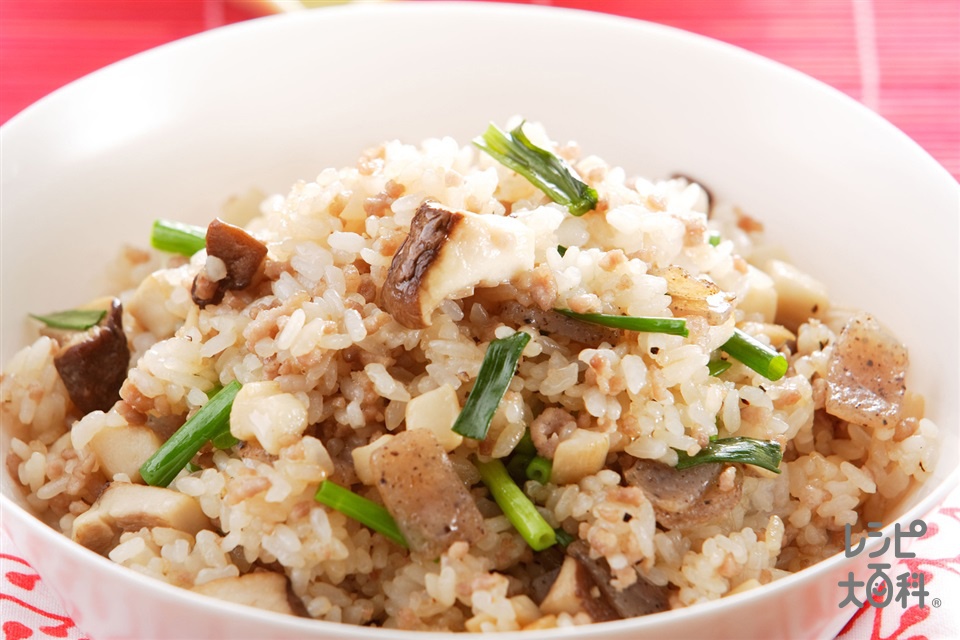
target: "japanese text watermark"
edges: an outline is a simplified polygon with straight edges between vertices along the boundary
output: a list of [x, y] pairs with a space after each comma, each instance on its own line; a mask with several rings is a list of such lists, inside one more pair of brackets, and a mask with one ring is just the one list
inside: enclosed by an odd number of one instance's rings
[[[866, 565], [872, 572], [866, 581], [855, 579], [853, 572], [848, 572], [847, 580], [840, 580], [838, 585], [846, 590], [846, 594], [839, 605], [840, 609], [848, 604], [861, 608], [868, 604], [878, 608], [884, 608], [895, 600], [906, 610], [911, 598], [915, 598], [920, 608], [924, 608], [929, 594], [925, 587], [925, 573], [908, 571], [893, 577], [888, 573], [892, 567], [891, 563], [875, 562]], [[873, 529], [857, 540], [856, 544], [852, 543], [851, 528], [848, 523], [844, 528], [844, 554], [848, 559], [857, 556], [864, 550], [868, 538], [882, 538], [881, 547], [867, 554], [869, 558], [880, 558], [889, 550], [891, 539], [882, 535], [882, 522], [868, 522], [868, 529]], [[923, 536], [927, 530], [926, 522], [918, 519], [911, 522], [907, 530], [903, 530], [898, 522], [895, 526], [893, 538], [895, 559], [913, 559], [917, 554], [902, 550], [901, 546], [904, 538], [917, 538]], [[863, 600], [858, 599], [857, 594], [860, 589], [864, 596]]]

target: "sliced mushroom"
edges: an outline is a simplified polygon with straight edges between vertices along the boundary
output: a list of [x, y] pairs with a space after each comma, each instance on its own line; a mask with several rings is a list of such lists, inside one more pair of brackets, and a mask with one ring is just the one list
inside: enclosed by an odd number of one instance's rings
[[700, 464], [683, 470], [652, 460], [636, 459], [628, 466], [624, 466], [623, 477], [629, 485], [639, 487], [654, 507], [657, 523], [668, 529], [693, 527], [715, 519], [727, 513], [741, 500], [743, 480], [742, 472], [738, 466], [732, 487], [721, 486], [720, 475], [725, 466], [719, 463]]
[[424, 202], [418, 209], [412, 221], [410, 232], [394, 256], [382, 290], [382, 305], [401, 324], [410, 328], [422, 328], [431, 324], [431, 314], [444, 299], [470, 294], [474, 287], [490, 287], [508, 281], [517, 274], [534, 268], [534, 238], [532, 229], [515, 219], [503, 216], [478, 214], [446, 208], [434, 202]]
[[[612, 574], [604, 558], [594, 559], [590, 557], [589, 546], [585, 541], [579, 540], [569, 544], [566, 552], [580, 564], [592, 580], [600, 597], [610, 609], [614, 611], [618, 618], [632, 618], [664, 611], [669, 608], [669, 591], [667, 587], [655, 585], [639, 575], [635, 583], [624, 589], [617, 589], [612, 583]], [[595, 593], [591, 588], [590, 593]]]
[[104, 428], [97, 432], [89, 443], [89, 447], [97, 457], [102, 470], [109, 479], [119, 473], [126, 474], [131, 482], [137, 483], [141, 481], [139, 469], [142, 465], [162, 444], [154, 430], [144, 425], [124, 425], [126, 426]]
[[77, 334], [73, 340], [63, 345], [54, 359], [54, 364], [74, 405], [85, 414], [97, 410], [107, 411], [120, 397], [119, 392], [128, 372], [130, 353], [122, 325], [122, 305], [118, 299], [113, 299], [109, 311], [101, 323], [85, 332]]
[[585, 477], [596, 473], [604, 468], [607, 454], [609, 452], [610, 440], [606, 434], [594, 432], [577, 428], [568, 437], [559, 442], [554, 451], [550, 481], [554, 484], [559, 485], [570, 484], [578, 482]]
[[549, 335], [561, 335], [581, 344], [592, 346], [597, 346], [604, 342], [616, 344], [623, 332], [617, 330], [583, 322], [553, 311], [544, 311], [538, 308], [526, 307], [515, 301], [510, 301], [503, 304], [499, 313], [501, 319], [509, 324], [518, 326], [530, 325], [536, 328], [542, 333]]
[[764, 271], [772, 279], [777, 298], [775, 322], [783, 325], [795, 333], [800, 325], [812, 318], [823, 318], [829, 309], [830, 302], [825, 286], [810, 275], [803, 272], [793, 265], [783, 261], [772, 259], [764, 263]]
[[661, 269], [651, 271], [652, 274], [662, 277], [666, 280], [667, 292], [671, 297], [670, 309], [676, 317], [699, 316], [703, 317], [712, 325], [719, 325], [727, 321], [733, 312], [733, 295], [723, 291], [714, 283], [704, 279], [694, 277], [682, 267], [671, 266]]
[[297, 614], [289, 600], [287, 576], [274, 572], [258, 571], [240, 576], [218, 579], [193, 587], [194, 592], [227, 601], [290, 615]]
[[145, 527], [167, 527], [195, 535], [201, 530], [212, 527], [210, 521], [204, 514], [196, 498], [166, 488], [122, 483], [111, 483], [89, 510], [77, 517], [73, 523], [72, 540], [98, 553], [105, 554], [116, 545], [123, 531], [137, 531]]
[[401, 432], [371, 453], [370, 464], [376, 485], [386, 507], [394, 518], [412, 550], [436, 558], [455, 541], [464, 541], [473, 544], [484, 534], [483, 519], [471, 495], [456, 473], [450, 460], [432, 432], [426, 428]]
[[619, 615], [605, 599], [599, 597], [599, 590], [589, 572], [576, 558], [567, 555], [540, 607], [545, 614], [557, 614], [566, 613], [572, 616], [582, 612], [586, 612], [594, 623], [619, 619]]
[[215, 218], [208, 227], [206, 235], [206, 247], [207, 255], [221, 261], [225, 272], [212, 274], [209, 265], [195, 277], [191, 293], [194, 301], [201, 309], [210, 304], [220, 304], [227, 290], [241, 290], [250, 286], [260, 271], [263, 261], [267, 254], [266, 246], [241, 228], [224, 222]]
[[907, 349], [895, 336], [882, 326], [870, 314], [862, 313], [848, 320], [835, 343], [829, 365], [827, 380], [826, 411], [831, 415], [850, 422], [876, 428], [894, 424], [900, 419], [905, 391], [905, 379], [909, 362]]

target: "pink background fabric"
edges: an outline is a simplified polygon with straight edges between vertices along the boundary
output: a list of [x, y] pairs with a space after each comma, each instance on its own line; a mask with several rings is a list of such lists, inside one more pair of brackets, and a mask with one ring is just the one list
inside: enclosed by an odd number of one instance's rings
[[[899, 127], [951, 173], [960, 179], [960, 2], [953, 0], [541, 0], [533, 3], [577, 8], [632, 17], [673, 26], [731, 43], [798, 69], [855, 98]], [[77, 78], [130, 55], [201, 31], [267, 14], [265, 4], [252, 0], [0, 0], [0, 123], [5, 122], [41, 97]], [[850, 609], [852, 621], [840, 635], [843, 640], [960, 639], [960, 490], [953, 492], [939, 509], [927, 516], [928, 533], [911, 548], [918, 556], [890, 570], [890, 575], [923, 572], [929, 596], [922, 610], [912, 597], [904, 608], [896, 601], [885, 608]], [[4, 532], [0, 533], [0, 640], [39, 638], [91, 639], [64, 614], [62, 601], [46, 587]], [[838, 606], [845, 593], [837, 586]]]

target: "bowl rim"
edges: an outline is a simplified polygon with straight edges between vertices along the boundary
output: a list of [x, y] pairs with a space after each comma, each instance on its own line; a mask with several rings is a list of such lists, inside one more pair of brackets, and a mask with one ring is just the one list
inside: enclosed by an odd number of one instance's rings
[[[894, 125], [845, 93], [791, 67], [729, 43], [674, 27], [638, 19], [581, 9], [488, 2], [441, 1], [418, 3], [364, 3], [324, 8], [323, 12], [309, 11], [272, 15], [223, 26], [175, 40], [144, 51], [91, 72], [57, 89], [14, 115], [0, 127], [0, 141], [43, 115], [44, 110], [70, 99], [75, 92], [82, 92], [96, 79], [108, 80], [132, 65], [194, 49], [213, 49], [226, 40], [243, 39], [264, 29], [284, 29], [295, 22], [339, 20], [341, 15], [354, 16], [377, 15], [379, 20], [393, 12], [447, 15], [460, 19], [473, 12], [507, 14], [526, 19], [535, 19], [547, 16], [557, 20], [575, 20], [596, 28], [630, 29], [640, 34], [653, 34], [681, 41], [685, 46], [709, 49], [729, 59], [731, 65], [749, 65], [768, 74], [787, 77], [791, 83], [805, 85], [805, 90], [827, 95], [845, 109], [855, 109], [861, 118], [865, 118], [913, 147], [917, 160], [927, 163], [923, 170], [960, 186], [950, 173], [926, 151]], [[23, 524], [28, 535], [39, 536], [48, 547], [67, 554], [79, 553], [84, 562], [91, 562], [117, 579], [157, 590], [169, 598], [185, 604], [197, 599], [197, 593], [130, 570], [74, 542], [45, 523], [4, 494], [0, 492], [0, 513]], [[365, 627], [314, 619], [298, 618], [200, 595], [199, 600], [230, 615], [281, 626], [290, 631], [319, 632], [326, 630], [342, 636], [407, 640], [422, 637], [422, 632]], [[754, 596], [751, 590], [688, 607], [666, 611], [655, 615], [590, 625], [573, 632], [573, 636], [600, 637], [667, 624], [681, 617], [708, 616], [719, 609], [735, 606]], [[960, 482], [959, 468], [953, 470], [926, 496], [882, 529], [886, 537], [892, 533], [894, 526], [927, 516]], [[772, 596], [792, 590], [800, 583], [814, 580], [848, 562], [841, 554], [836, 554], [809, 567], [763, 586], [765, 593]], [[548, 630], [498, 633], [498, 637], [532, 639], [557, 635], [557, 629]], [[880, 538], [869, 540], [866, 550], [880, 545]], [[438, 638], [461, 634], [440, 631]], [[2, 526], [9, 531], [4, 517]]]

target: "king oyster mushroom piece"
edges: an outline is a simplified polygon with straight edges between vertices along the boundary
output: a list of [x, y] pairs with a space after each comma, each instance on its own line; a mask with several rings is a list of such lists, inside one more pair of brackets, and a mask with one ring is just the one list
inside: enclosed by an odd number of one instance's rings
[[122, 483], [114, 483], [109, 485], [90, 509], [76, 518], [73, 523], [72, 540], [98, 553], [105, 554], [116, 545], [123, 531], [138, 531], [142, 528], [165, 527], [195, 535], [201, 530], [211, 527], [211, 523], [195, 498], [166, 488]]
[[729, 319], [734, 309], [732, 302], [735, 296], [722, 290], [714, 283], [706, 279], [694, 277], [682, 267], [672, 266], [651, 271], [652, 274], [662, 277], [666, 280], [667, 292], [671, 297], [670, 309], [676, 317], [697, 316], [703, 317], [712, 325], [721, 325]]
[[411, 550], [435, 559], [454, 542], [462, 540], [472, 544], [478, 541], [484, 534], [483, 518], [477, 506], [433, 432], [427, 429], [415, 429], [401, 432], [374, 450], [370, 457], [370, 466], [373, 478], [386, 508], [395, 519]]
[[399, 323], [409, 328], [422, 328], [431, 324], [431, 315], [443, 300], [469, 295], [475, 287], [491, 287], [506, 282], [519, 273], [533, 269], [535, 260], [533, 231], [523, 223], [513, 218], [489, 214], [484, 215], [452, 209], [427, 201], [420, 205], [412, 221], [409, 234], [394, 256], [382, 289], [382, 305]]
[[909, 359], [906, 347], [870, 314], [862, 313], [848, 320], [835, 343], [829, 363], [827, 379], [826, 412], [843, 420], [875, 428], [880, 428], [897, 423], [901, 417]]
[[257, 571], [240, 576], [218, 579], [195, 586], [192, 590], [218, 599], [290, 615], [296, 615], [296, 611], [291, 604], [288, 579], [284, 575], [269, 571]]
[[122, 323], [122, 306], [119, 300], [114, 298], [106, 315], [101, 323], [84, 332], [77, 332], [62, 343], [60, 350], [54, 359], [54, 365], [74, 405], [85, 414], [97, 410], [108, 411], [120, 397], [119, 392], [129, 369], [130, 353]]
[[596, 622], [636, 617], [667, 610], [669, 606], [669, 588], [655, 585], [639, 575], [635, 583], [623, 589], [619, 589], [612, 584], [613, 577], [605, 559], [591, 557], [589, 545], [584, 540], [577, 540], [567, 547], [567, 556], [553, 585], [541, 605], [542, 610], [549, 613], [576, 613], [585, 612]]
[[681, 470], [656, 461], [636, 458], [630, 466], [624, 465], [623, 477], [629, 485], [639, 487], [653, 506], [658, 524], [668, 529], [693, 527], [721, 517], [738, 504], [742, 496], [743, 476], [741, 469], [736, 466], [733, 483], [728, 486], [719, 479], [726, 466], [719, 463], [705, 463]]

